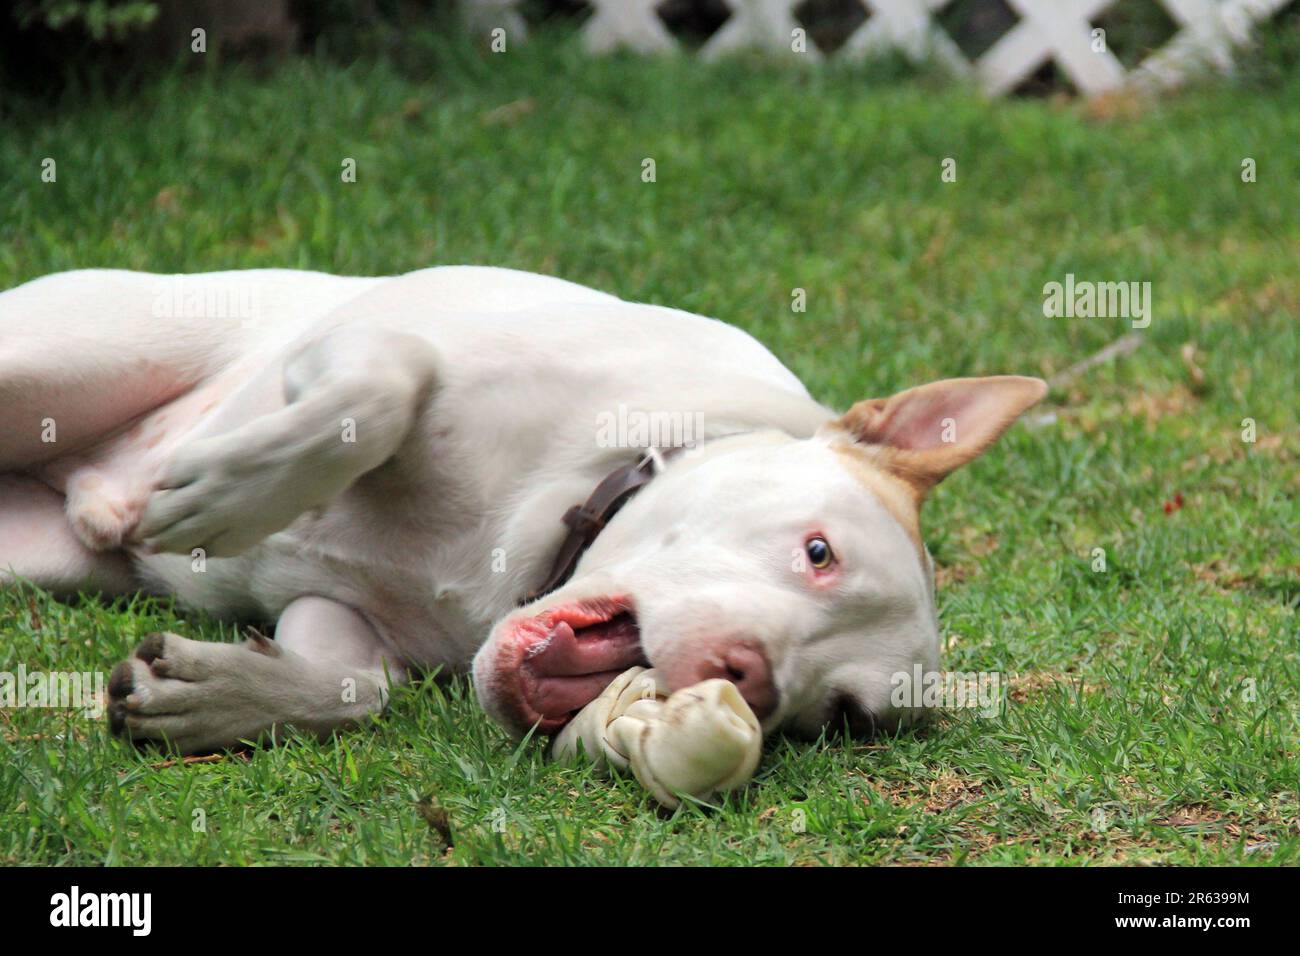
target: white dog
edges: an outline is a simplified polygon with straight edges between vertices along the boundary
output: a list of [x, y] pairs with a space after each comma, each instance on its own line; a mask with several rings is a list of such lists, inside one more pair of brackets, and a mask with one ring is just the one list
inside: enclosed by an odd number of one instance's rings
[[274, 638], [227, 645], [152, 634], [109, 680], [112, 725], [135, 740], [164, 740], [184, 753], [222, 748], [286, 725], [323, 735], [379, 711], [409, 668], [472, 669], [482, 706], [514, 733], [555, 731], [629, 665], [652, 663], [674, 689], [717, 675], [733, 680], [769, 732], [781, 724], [812, 732], [831, 721], [869, 730], [910, 715], [890, 703], [893, 674], [939, 666], [932, 568], [920, 536], [917, 510], [930, 487], [981, 452], [1047, 389], [1037, 378], [1001, 377], [944, 381], [856, 405], [841, 417], [822, 407], [762, 345], [733, 326], [667, 308], [636, 304], [552, 278], [493, 268], [440, 267], [395, 278], [348, 278], [279, 269], [169, 277], [101, 269], [50, 275], [0, 295], [0, 580], [20, 577], [58, 593], [157, 591], [226, 618], [277, 622]]

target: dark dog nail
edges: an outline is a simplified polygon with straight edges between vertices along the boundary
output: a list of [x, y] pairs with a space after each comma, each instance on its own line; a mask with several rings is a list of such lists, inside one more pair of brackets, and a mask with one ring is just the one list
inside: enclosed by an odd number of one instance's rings
[[146, 636], [135, 650], [135, 656], [146, 663], [151, 664], [157, 659], [163, 656], [165, 640], [165, 635], [159, 631]]
[[126, 730], [125, 723], [125, 709], [122, 705], [114, 703], [109, 706], [108, 710], [110, 731], [114, 734], [119, 736], [124, 735]]
[[281, 653], [281, 648], [268, 638], [255, 629], [248, 627], [247, 632], [248, 639], [247, 648], [270, 657], [279, 657]]
[[131, 664], [127, 660], [117, 664], [112, 670], [108, 684], [108, 693], [111, 698], [123, 699], [133, 691], [133, 676]]

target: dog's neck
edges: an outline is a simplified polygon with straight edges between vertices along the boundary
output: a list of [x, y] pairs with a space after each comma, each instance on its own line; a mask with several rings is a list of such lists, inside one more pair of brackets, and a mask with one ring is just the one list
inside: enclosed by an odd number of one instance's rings
[[677, 462], [701, 461], [745, 447], [795, 441], [793, 437], [779, 430], [768, 429], [754, 432], [740, 432], [715, 438], [697, 445], [666, 448], [651, 448], [639, 453], [635, 459], [614, 469], [597, 484], [584, 503], [571, 505], [560, 520], [569, 530], [560, 544], [546, 579], [519, 601], [521, 605], [529, 604], [563, 585], [572, 575], [583, 554], [621, 507], [661, 472]]
[[619, 466], [599, 482], [584, 503], [571, 506], [563, 515], [562, 521], [569, 529], [559, 548], [546, 580], [522, 599], [520, 604], [528, 604], [558, 588], [570, 578], [581, 556], [620, 508], [666, 466], [668, 461], [684, 452], [682, 446], [667, 449], [649, 448], [633, 462]]

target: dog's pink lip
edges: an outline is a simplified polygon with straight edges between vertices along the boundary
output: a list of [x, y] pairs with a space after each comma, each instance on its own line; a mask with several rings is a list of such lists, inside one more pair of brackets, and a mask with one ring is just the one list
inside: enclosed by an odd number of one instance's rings
[[575, 713], [598, 696], [616, 676], [632, 666], [647, 664], [641, 645], [633, 603], [630, 596], [619, 594], [562, 602], [535, 614], [510, 620], [500, 637], [496, 671], [501, 682], [498, 686], [507, 699], [500, 702], [517, 728], [536, 727], [539, 733], [550, 734], [559, 731]]

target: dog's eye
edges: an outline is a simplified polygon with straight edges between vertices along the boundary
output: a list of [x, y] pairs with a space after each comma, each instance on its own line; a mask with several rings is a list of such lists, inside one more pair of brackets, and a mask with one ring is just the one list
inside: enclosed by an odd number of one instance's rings
[[807, 556], [813, 567], [820, 570], [828, 567], [834, 561], [834, 556], [828, 543], [822, 537], [813, 537], [808, 540], [805, 547]]

